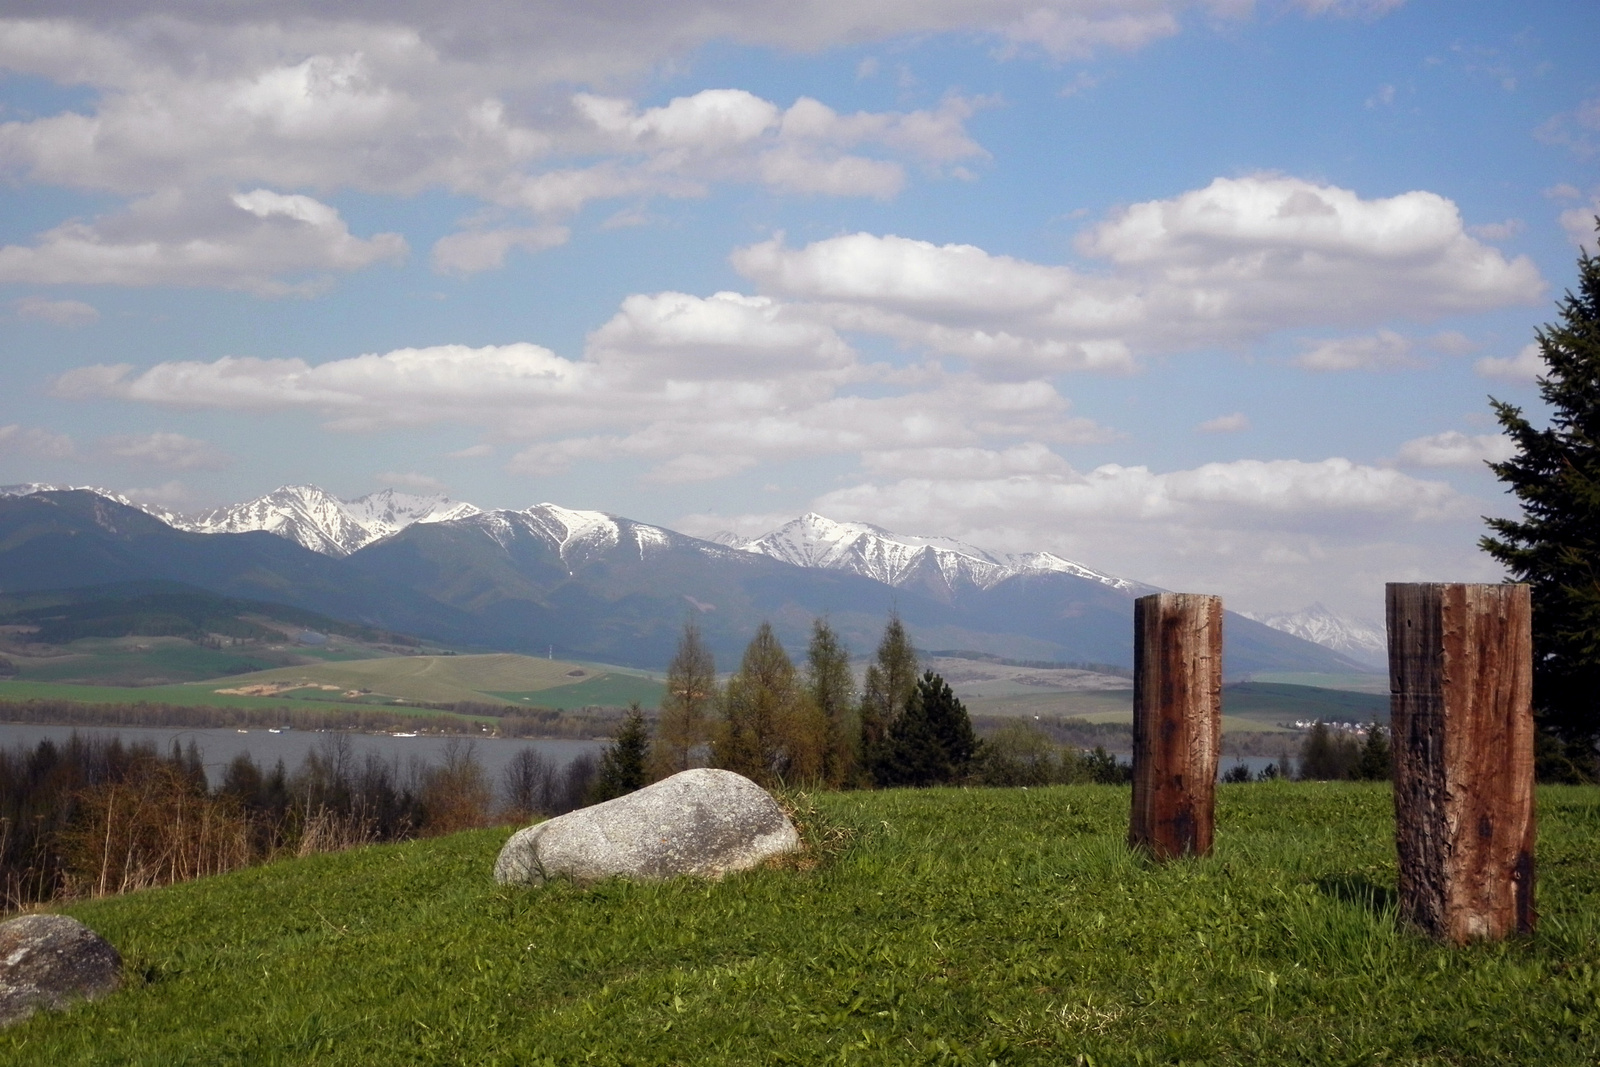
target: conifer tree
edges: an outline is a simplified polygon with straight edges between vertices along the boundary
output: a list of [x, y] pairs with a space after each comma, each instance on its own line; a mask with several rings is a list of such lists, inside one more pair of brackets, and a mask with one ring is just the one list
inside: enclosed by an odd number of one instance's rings
[[689, 619], [685, 623], [676, 652], [668, 668], [655, 738], [651, 748], [649, 770], [652, 780], [658, 780], [687, 769], [691, 764], [696, 748], [709, 740], [710, 717], [717, 695], [714, 657], [704, 643], [695, 620]]
[[827, 785], [836, 788], [851, 780], [855, 772], [857, 743], [859, 739], [859, 709], [855, 706], [854, 681], [849, 662], [849, 654], [825, 619], [818, 618], [814, 623], [808, 654], [806, 694], [822, 726], [820, 779]]
[[716, 766], [735, 771], [764, 786], [774, 785], [793, 772], [794, 753], [791, 746], [793, 723], [801, 702], [801, 692], [794, 666], [768, 623], [764, 621], [745, 651], [739, 671], [730, 678], [722, 696], [722, 715], [713, 738], [713, 756]]
[[1538, 381], [1540, 396], [1551, 412], [1547, 428], [1534, 427], [1516, 406], [1490, 398], [1495, 414], [1517, 449], [1512, 458], [1489, 466], [1521, 504], [1522, 517], [1485, 519], [1494, 535], [1481, 538], [1480, 547], [1504, 565], [1514, 579], [1531, 585], [1534, 653], [1534, 705], [1541, 728], [1563, 742], [1570, 776], [1594, 776], [1596, 769], [1595, 745], [1600, 736], [1600, 259], [1580, 252], [1578, 285], [1558, 303], [1559, 320], [1536, 332], [1536, 340], [1547, 371]]
[[592, 804], [619, 797], [637, 790], [647, 784], [646, 761], [649, 748], [649, 730], [638, 702], [634, 702], [619, 731], [602, 754], [598, 773], [589, 790], [588, 800]]
[[971, 769], [978, 745], [967, 711], [941, 676], [927, 670], [908, 699], [903, 713], [891, 723], [872, 766], [874, 779], [880, 786], [924, 786], [953, 783], [966, 776]]
[[860, 740], [858, 748], [862, 762], [869, 765], [876, 759], [890, 726], [903, 712], [909, 699], [916, 689], [918, 664], [914, 648], [897, 613], [892, 611], [876, 653], [876, 661], [868, 667], [864, 680], [860, 712]]

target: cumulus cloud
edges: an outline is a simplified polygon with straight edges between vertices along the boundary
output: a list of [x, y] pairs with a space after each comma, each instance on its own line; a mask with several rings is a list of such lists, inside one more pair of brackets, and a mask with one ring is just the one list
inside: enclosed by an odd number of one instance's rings
[[[1375, 324], [1399, 316], [1422, 319], [1540, 300], [1545, 284], [1526, 256], [1510, 260], [1467, 234], [1453, 202], [1430, 192], [1367, 201], [1349, 190], [1271, 175], [1215, 180], [1206, 188], [1122, 209], [1081, 236], [1078, 249], [1111, 269], [1092, 274], [1066, 266], [1038, 264], [964, 245], [941, 245], [892, 235], [852, 234], [790, 248], [781, 235], [734, 252], [733, 266], [767, 292], [808, 303], [819, 317], [843, 329], [869, 331], [997, 369], [1042, 372], [1078, 369], [1128, 371], [1138, 352], [1259, 339], [1279, 329], [1317, 325]], [[1370, 365], [1403, 340], [1381, 333], [1363, 355], [1348, 347], [1331, 349], [1311, 365]]]
[[320, 288], [329, 272], [343, 272], [405, 257], [407, 244], [398, 234], [380, 233], [366, 240], [352, 235], [336, 210], [310, 197], [257, 189], [224, 197], [192, 197], [175, 192], [157, 194], [90, 222], [69, 222], [43, 233], [33, 244], [0, 246], [0, 282], [57, 284], [178, 285], [239, 289], [267, 295], [308, 294]]
[[231, 464], [231, 458], [210, 443], [168, 431], [158, 431], [145, 434], [115, 435], [100, 439], [97, 450], [110, 459], [130, 465], [180, 470], [222, 469]]
[[[908, 161], [932, 170], [984, 155], [962, 125], [981, 101], [950, 97], [934, 109], [845, 115], [805, 97], [786, 109], [738, 88], [707, 89], [653, 108], [571, 86], [604, 84], [717, 37], [739, 37], [741, 24], [774, 28], [774, 13], [710, 5], [681, 22], [662, 4], [617, 21], [582, 5], [552, 2], [538, 12], [504, 9], [387, 12], [377, 20], [358, 10], [230, 17], [210, 9], [193, 19], [176, 10], [75, 18], [63, 7], [53, 19], [0, 19], [0, 68], [90, 88], [97, 94], [83, 109], [0, 123], [0, 171], [17, 180], [113, 193], [129, 198], [127, 207], [91, 225], [72, 221], [4, 251], [0, 270], [111, 284], [207, 284], [205, 261], [223, 260], [223, 277], [238, 273], [237, 262], [260, 258], [264, 277], [303, 270], [354, 270], [398, 253], [386, 234], [363, 248], [301, 190], [405, 196], [440, 188], [517, 215], [495, 229], [471, 229], [438, 242], [433, 259], [442, 271], [466, 273], [498, 266], [513, 247], [535, 252], [566, 239], [560, 222], [592, 200], [618, 196], [701, 196], [714, 181], [757, 182], [788, 193], [891, 197], [905, 184]], [[308, 224], [277, 236], [306, 248], [262, 255], [261, 239], [216, 208], [196, 213], [197, 202], [228, 200], [238, 209]], [[147, 233], [127, 248], [106, 229], [139, 229], [139, 217], [174, 199], [187, 202], [188, 227], [175, 248]], [[972, 28], [1006, 16], [960, 3], [947, 28]], [[664, 32], [635, 38], [630, 33], [651, 22]], [[257, 277], [238, 287], [264, 292], [272, 288]], [[837, 21], [812, 7], [819, 27]]]
[[76, 300], [51, 300], [35, 295], [17, 299], [13, 304], [17, 318], [42, 320], [63, 326], [80, 326], [94, 323], [100, 319], [100, 313], [92, 305]]
[[1522, 347], [1515, 356], [1501, 358], [1491, 357], [1479, 359], [1474, 365], [1475, 372], [1483, 377], [1511, 382], [1533, 382], [1548, 372], [1548, 367], [1543, 358], [1538, 344], [1530, 343]]
[[27, 427], [16, 424], [0, 425], [0, 455], [8, 454], [39, 458], [66, 458], [75, 455], [76, 449], [72, 437], [37, 427]]
[[1418, 467], [1453, 467], [1470, 468], [1479, 467], [1486, 462], [1503, 462], [1515, 454], [1516, 449], [1511, 439], [1502, 434], [1468, 435], [1455, 430], [1406, 441], [1397, 452], [1396, 462], [1402, 465]]
[[1294, 360], [1295, 364], [1309, 370], [1318, 371], [1341, 371], [1361, 369], [1396, 369], [1420, 366], [1421, 362], [1412, 355], [1413, 345], [1409, 339], [1389, 330], [1380, 330], [1375, 335], [1333, 339], [1309, 342], [1306, 351]]

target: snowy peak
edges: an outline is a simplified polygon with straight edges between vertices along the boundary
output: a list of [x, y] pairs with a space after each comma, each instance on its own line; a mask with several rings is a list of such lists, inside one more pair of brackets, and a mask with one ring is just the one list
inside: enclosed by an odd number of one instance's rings
[[542, 541], [555, 551], [570, 572], [575, 572], [583, 563], [602, 556], [620, 546], [646, 560], [671, 547], [683, 537], [671, 531], [601, 512], [570, 509], [546, 502], [521, 510], [497, 510], [464, 516], [463, 521], [480, 529], [505, 549], [521, 536], [532, 536]]
[[80, 485], [63, 485], [39, 483], [23, 483], [0, 486], [0, 496], [29, 496], [40, 492], [87, 491], [120, 504], [142, 511], [170, 525], [178, 525], [179, 515], [166, 508], [133, 500], [125, 495], [100, 487]]
[[1049, 553], [996, 555], [954, 539], [898, 535], [867, 523], [838, 522], [814, 513], [808, 513], [761, 537], [749, 540], [725, 533], [713, 539], [732, 548], [782, 560], [799, 566], [843, 570], [899, 587], [921, 583], [949, 593], [964, 583], [986, 589], [1021, 574], [1066, 573], [1130, 592], [1144, 588], [1132, 582], [1100, 573]]
[[1318, 602], [1298, 612], [1258, 613], [1242, 612], [1245, 616], [1268, 626], [1334, 650], [1360, 662], [1376, 667], [1385, 666], [1387, 661], [1387, 635], [1383, 626], [1368, 620], [1339, 616]]
[[414, 495], [385, 490], [348, 501], [336, 498], [317, 486], [286, 486], [257, 499], [188, 516], [176, 516], [169, 521], [178, 528], [203, 533], [271, 532], [325, 555], [344, 556], [417, 522], [439, 522], [478, 514], [478, 508], [439, 497]]

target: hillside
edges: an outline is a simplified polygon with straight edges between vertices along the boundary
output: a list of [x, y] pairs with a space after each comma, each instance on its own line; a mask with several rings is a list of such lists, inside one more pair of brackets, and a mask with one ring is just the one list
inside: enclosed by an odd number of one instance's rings
[[809, 824], [829, 849], [795, 869], [764, 870], [708, 883], [498, 889], [489, 872], [507, 828], [310, 858], [65, 909], [111, 939], [127, 960], [130, 986], [107, 999], [0, 1031], [0, 1060], [17, 1067], [86, 1063], [559, 1064], [941, 1063], [978, 1064], [1282, 1063], [1593, 1066], [1600, 977], [1600, 867], [1593, 846], [1600, 790], [1548, 786], [1540, 791], [1539, 932], [1516, 945], [1455, 950], [1422, 940], [1397, 925], [1390, 791], [1381, 785], [1223, 785], [1215, 857], [1152, 868], [1124, 851], [1129, 792], [1106, 786], [818, 795]]
[[311, 664], [252, 673], [192, 688], [227, 695], [305, 694], [318, 689], [332, 696], [371, 702], [451, 703], [474, 702], [565, 708], [597, 704], [625, 704], [634, 699], [653, 708], [659, 701], [662, 685], [644, 676], [562, 661], [503, 653], [474, 655], [416, 656]]

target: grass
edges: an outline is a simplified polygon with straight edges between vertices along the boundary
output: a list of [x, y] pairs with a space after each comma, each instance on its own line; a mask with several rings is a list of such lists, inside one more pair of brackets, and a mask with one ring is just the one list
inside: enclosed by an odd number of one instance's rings
[[[1349, 690], [1257, 681], [1224, 686], [1222, 696], [1224, 733], [1279, 731], [1280, 723], [1316, 719], [1365, 722], [1374, 718], [1387, 722], [1389, 712], [1387, 691], [1382, 695]], [[1133, 690], [1115, 690], [1066, 692], [1000, 697], [977, 697], [964, 701], [972, 715], [991, 717], [1026, 717], [1040, 716], [1078, 718], [1094, 723], [1132, 723]]]
[[[614, 677], [598, 668], [509, 653], [475, 655], [413, 656], [302, 665], [242, 675], [206, 684], [208, 689], [302, 682], [310, 684], [338, 686], [341, 691], [370, 690], [372, 700], [395, 699], [430, 703], [481, 702], [522, 704], [521, 696], [532, 697], [528, 704], [551, 707], [568, 705], [549, 703], [587, 683], [595, 693], [602, 690], [594, 684]], [[616, 676], [612, 688], [642, 695], [627, 697], [655, 704], [661, 691], [660, 685], [630, 674]], [[605, 703], [597, 699], [583, 699], [579, 705]]]
[[591, 706], [620, 707], [637, 700], [643, 707], [652, 708], [659, 704], [664, 691], [662, 683], [644, 677], [620, 674], [607, 674], [575, 684], [541, 690], [493, 692], [489, 694], [512, 702], [530, 706], [570, 710]]
[[[25, 677], [0, 682], [0, 700], [58, 700], [97, 704], [150, 703], [282, 709], [286, 700], [301, 702], [356, 702], [388, 705], [395, 701], [442, 704], [466, 702], [566, 709], [594, 706], [624, 706], [635, 699], [648, 708], [656, 706], [663, 690], [660, 683], [638, 673], [512, 654], [436, 656], [398, 656], [309, 663], [182, 684], [122, 686], [31, 680]], [[266, 696], [223, 691], [272, 684], [303, 686]], [[368, 690], [357, 698], [346, 693]]]
[[1600, 1038], [1600, 789], [1549, 787], [1540, 791], [1539, 932], [1530, 939], [1451, 950], [1419, 938], [1395, 922], [1391, 802], [1387, 787], [1348, 783], [1221, 786], [1217, 853], [1209, 859], [1153, 867], [1123, 848], [1129, 792], [1106, 786], [817, 795], [808, 825], [831, 829], [836, 848], [817, 863], [748, 873], [722, 881], [500, 889], [488, 874], [505, 829], [281, 863], [202, 882], [67, 908], [122, 949], [133, 980], [118, 995], [0, 1032], [0, 1061], [27, 1064], [1033, 1064], [1595, 1064]]

